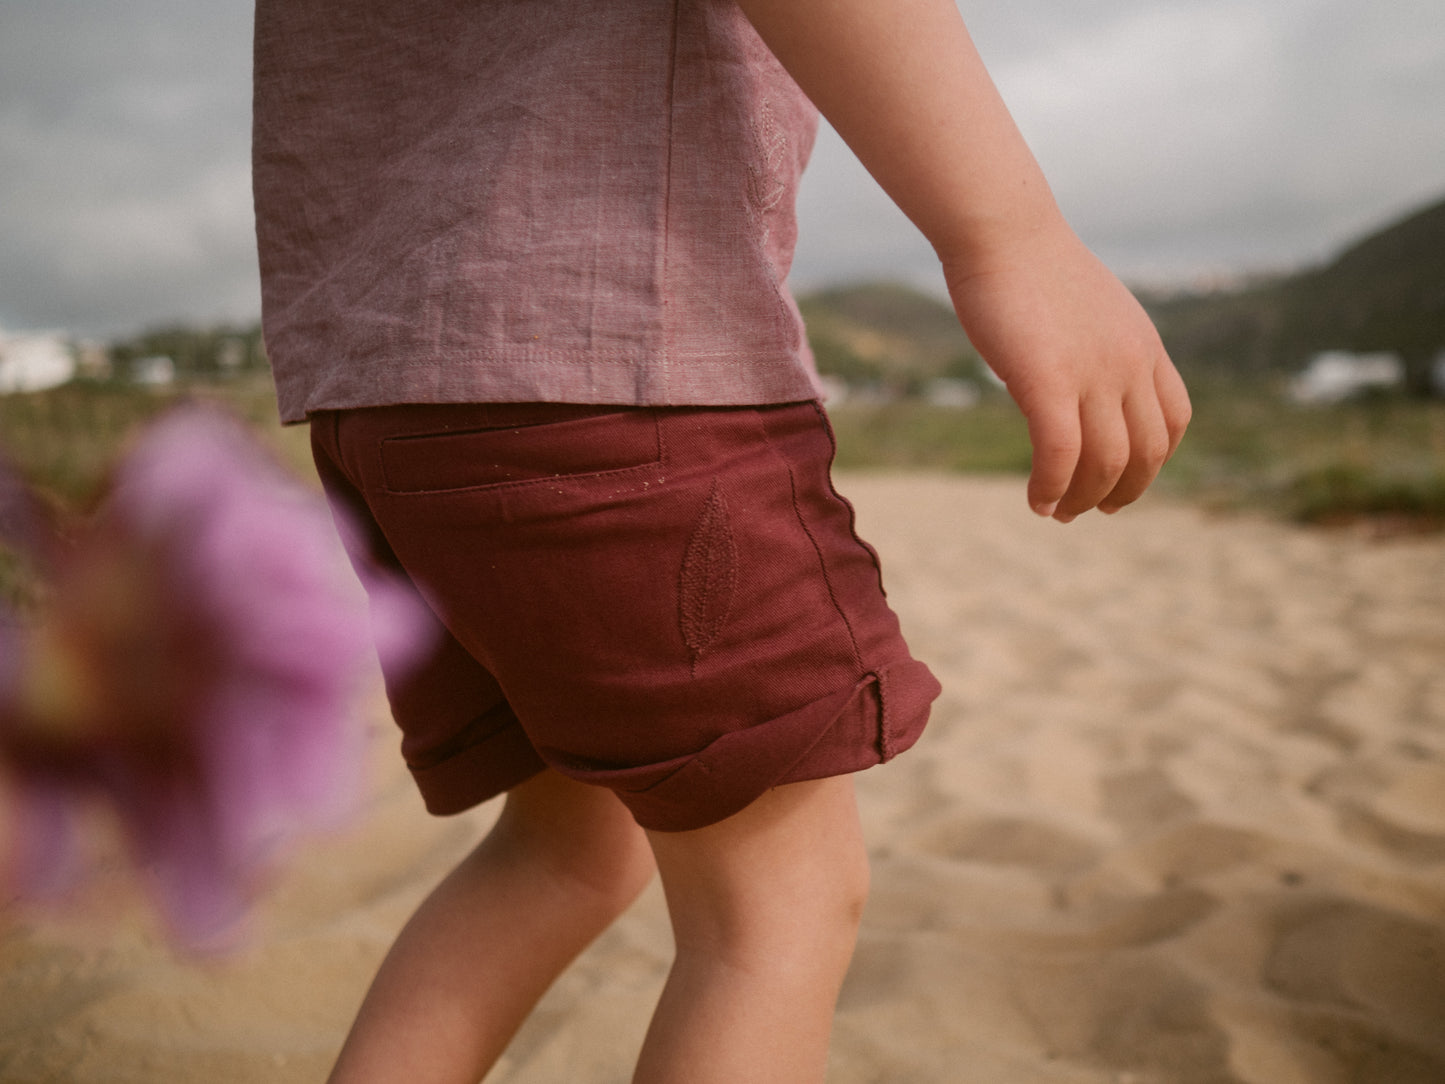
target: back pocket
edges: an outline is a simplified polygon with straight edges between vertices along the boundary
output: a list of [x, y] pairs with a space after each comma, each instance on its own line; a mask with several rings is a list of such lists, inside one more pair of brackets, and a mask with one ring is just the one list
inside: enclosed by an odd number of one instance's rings
[[392, 493], [444, 492], [634, 469], [660, 463], [663, 454], [657, 414], [647, 409], [631, 409], [517, 426], [476, 428], [406, 435], [383, 439], [380, 450], [385, 487]]

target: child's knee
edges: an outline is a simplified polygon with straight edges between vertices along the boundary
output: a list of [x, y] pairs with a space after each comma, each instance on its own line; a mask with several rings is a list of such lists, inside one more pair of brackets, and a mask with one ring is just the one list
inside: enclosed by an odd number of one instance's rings
[[731, 820], [692, 833], [652, 834], [680, 950], [687, 945], [742, 958], [830, 956], [851, 953], [868, 895], [870, 878], [866, 849], [859, 827], [850, 783], [845, 780], [826, 780], [782, 787]]
[[627, 908], [655, 874], [655, 863], [644, 833], [610, 792], [556, 778], [526, 784], [513, 793], [493, 833], [494, 843], [568, 889], [593, 897], [597, 904], [617, 913]]
[[577, 858], [575, 854], [572, 875], [592, 890], [618, 913], [627, 908], [650, 882], [656, 871], [656, 865], [644, 833], [633, 823], [619, 828], [614, 826], [606, 838]]
[[871, 888], [871, 869], [866, 852], [861, 850], [840, 874], [838, 887], [842, 919], [855, 933], [861, 924]]
[[813, 907], [813, 921], [818, 924], [819, 933], [840, 951], [851, 954], [862, 922], [871, 885], [871, 872], [866, 852], [860, 849], [832, 867], [826, 880], [818, 889]]

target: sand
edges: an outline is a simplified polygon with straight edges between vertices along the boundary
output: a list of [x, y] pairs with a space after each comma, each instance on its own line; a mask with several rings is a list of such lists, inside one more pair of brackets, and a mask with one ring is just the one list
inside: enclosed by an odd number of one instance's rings
[[[1112, 519], [1090, 515], [1067, 528], [1030, 517], [1018, 481], [855, 475], [842, 483], [858, 505], [861, 531], [884, 553], [887, 586], [917, 654], [932, 664], [946, 687], [926, 736], [908, 756], [857, 777], [874, 866], [874, 890], [836, 1019], [831, 1084], [1165, 1084], [1439, 1084], [1445, 1080], [1445, 537], [1374, 539], [1366, 529], [1302, 530], [1254, 516], [1221, 516], [1154, 498]], [[429, 821], [394, 762], [386, 722], [376, 719], [376, 793], [363, 824], [302, 850], [259, 907], [247, 947], [209, 963], [176, 955], [117, 874], [99, 877], [73, 912], [42, 917], [8, 908], [0, 921], [0, 1081], [211, 1083], [321, 1081], [377, 960], [412, 906], [494, 814]], [[624, 1083], [671, 955], [665, 912], [656, 885], [550, 991], [487, 1084]]]

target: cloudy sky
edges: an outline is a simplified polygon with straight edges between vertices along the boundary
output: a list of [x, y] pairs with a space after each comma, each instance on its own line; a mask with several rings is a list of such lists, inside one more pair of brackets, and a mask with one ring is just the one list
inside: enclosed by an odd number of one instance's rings
[[[1445, 195], [1445, 26], [1438, 0], [1168, 0], [962, 0], [962, 8], [987, 61], [1077, 230], [1129, 281], [1167, 284], [1322, 260], [1351, 239]], [[252, 319], [258, 310], [248, 172], [250, 5], [242, 0], [4, 0], [0, 5], [0, 326], [114, 335], [168, 319]], [[801, 288], [883, 276], [936, 285], [932, 254], [830, 132], [825, 132], [805, 181], [795, 282]]]

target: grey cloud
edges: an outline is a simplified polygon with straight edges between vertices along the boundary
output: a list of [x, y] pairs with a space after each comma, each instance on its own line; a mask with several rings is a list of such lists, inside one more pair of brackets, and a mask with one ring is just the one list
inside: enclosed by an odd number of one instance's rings
[[[961, 0], [972, 31], [1069, 215], [1086, 240], [1127, 278], [1174, 279], [1209, 272], [1281, 266], [1323, 258], [1354, 236], [1445, 192], [1445, 141], [1439, 137], [1440, 103], [1445, 102], [1445, 34], [1436, 0], [1363, 5], [1356, 0]], [[248, 176], [250, 5], [236, 0], [6, 0], [0, 7], [0, 325], [114, 333], [168, 318], [253, 317], [258, 307]], [[834, 136], [824, 134], [800, 196], [801, 239], [793, 278], [799, 286], [887, 276], [940, 288], [932, 252]]]
[[[1445, 40], [1436, 0], [1402, 0], [1372, 7], [1335, 0], [1176, 0], [1172, 3], [1030, 0], [998, 4], [960, 4], [992, 70], [1071, 220], [1089, 243], [1127, 278], [1174, 281], [1202, 274], [1283, 267], [1321, 260], [1360, 234], [1445, 193], [1445, 142], [1438, 134], [1445, 93]], [[829, 267], [869, 268], [866, 254], [854, 243], [877, 231], [885, 200], [859, 172], [840, 171], [835, 179], [809, 178], [818, 193], [846, 184], [852, 195], [828, 197], [867, 224], [854, 235], [840, 223], [806, 234], [798, 259], [799, 279], [810, 279]], [[926, 247], [889, 240], [878, 251], [896, 257], [903, 277], [930, 279], [932, 258]]]
[[91, 333], [114, 332], [177, 317], [252, 317], [258, 307], [249, 188], [249, 8], [244, 4], [49, 0], [45, 3], [8, 3], [0, 21], [0, 326], [58, 326]]

